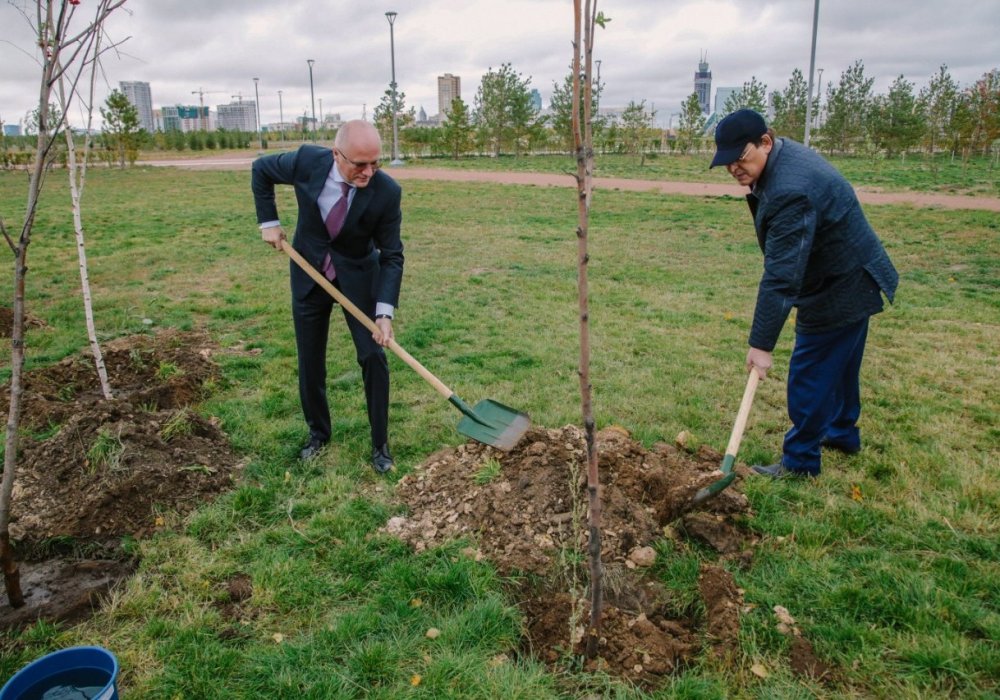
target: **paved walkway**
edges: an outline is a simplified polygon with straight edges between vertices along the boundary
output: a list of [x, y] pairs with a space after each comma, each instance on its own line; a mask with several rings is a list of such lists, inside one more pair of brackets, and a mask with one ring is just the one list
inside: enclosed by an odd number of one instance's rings
[[[421, 180], [475, 182], [545, 186], [576, 187], [575, 177], [567, 174], [454, 170], [404, 166], [388, 168], [394, 178], [400, 180], [414, 179]], [[737, 184], [677, 182], [596, 177], [593, 182], [595, 190], [616, 190], [713, 197], [728, 196], [743, 197], [747, 190]], [[863, 204], [910, 204], [914, 206], [995, 211], [1000, 212], [1000, 198], [962, 196], [912, 191], [898, 192], [874, 192], [858, 189], [858, 197]], [[249, 156], [217, 156], [140, 161], [139, 164], [162, 167], [170, 166], [188, 169], [227, 170], [248, 170], [255, 157]]]

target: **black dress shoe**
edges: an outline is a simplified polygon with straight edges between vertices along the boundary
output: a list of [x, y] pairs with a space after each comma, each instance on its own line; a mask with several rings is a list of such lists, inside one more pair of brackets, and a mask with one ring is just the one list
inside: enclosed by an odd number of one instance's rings
[[776, 479], [803, 477], [816, 477], [808, 471], [787, 469], [780, 462], [772, 465], [753, 465], [752, 468], [756, 473]]
[[327, 444], [317, 438], [311, 438], [308, 442], [300, 451], [299, 456], [301, 460], [308, 461], [316, 457], [325, 446]]
[[394, 462], [392, 457], [389, 452], [387, 444], [380, 447], [373, 448], [372, 457], [372, 466], [377, 473], [382, 474], [388, 473], [394, 466]]

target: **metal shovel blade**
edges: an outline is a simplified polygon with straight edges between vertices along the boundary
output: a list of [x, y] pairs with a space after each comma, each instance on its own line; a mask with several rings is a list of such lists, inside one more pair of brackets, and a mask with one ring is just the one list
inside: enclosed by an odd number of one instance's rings
[[465, 414], [460, 420], [457, 427], [459, 432], [475, 440], [495, 447], [504, 451], [509, 451], [519, 442], [530, 426], [530, 419], [528, 415], [490, 399], [484, 399], [477, 403], [474, 408], [469, 408], [458, 396], [452, 395], [449, 400]]

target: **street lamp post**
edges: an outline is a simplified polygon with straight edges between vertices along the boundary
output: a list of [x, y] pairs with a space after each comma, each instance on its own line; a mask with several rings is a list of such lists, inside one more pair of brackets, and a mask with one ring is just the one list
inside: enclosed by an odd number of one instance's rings
[[385, 15], [390, 26], [391, 69], [392, 112], [393, 137], [392, 156], [391, 165], [402, 165], [403, 161], [398, 157], [398, 129], [397, 116], [398, 112], [397, 97], [397, 88], [395, 76], [394, 59], [394, 36], [393, 25], [398, 13], [394, 11], [387, 11]]
[[318, 126], [322, 126], [323, 122], [323, 113], [322, 98], [318, 98], [319, 106], [319, 121]]
[[284, 133], [283, 105], [282, 100], [282, 90], [278, 90], [277, 92], [279, 99], [279, 116], [281, 140], [283, 143]]
[[263, 150], [262, 128], [260, 115], [259, 92], [258, 86], [259, 84], [259, 77], [254, 77], [253, 79], [255, 87], [255, 97], [256, 117], [258, 137], [259, 149]]
[[810, 143], [810, 131], [812, 115], [813, 87], [813, 79], [815, 68], [815, 60], [819, 5], [819, 0], [814, 0], [814, 15], [813, 20], [811, 52], [808, 83], [803, 145], [808, 147]]
[[310, 89], [311, 99], [313, 140], [315, 140], [316, 117], [315, 106], [315, 102], [313, 80], [313, 66], [316, 60], [312, 59], [307, 59], [307, 63], [309, 67]]

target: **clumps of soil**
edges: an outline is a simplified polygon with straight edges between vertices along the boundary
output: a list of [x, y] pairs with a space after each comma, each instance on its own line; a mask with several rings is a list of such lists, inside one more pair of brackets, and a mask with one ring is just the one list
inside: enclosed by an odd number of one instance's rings
[[[613, 426], [596, 434], [601, 506], [601, 547], [605, 594], [597, 658], [586, 665], [652, 687], [707, 648], [723, 659], [737, 649], [742, 596], [724, 565], [745, 566], [751, 562], [755, 540], [739, 523], [750, 512], [747, 498], [733, 486], [696, 508], [691, 500], [698, 490], [720, 478], [721, 454], [705, 446], [693, 452], [674, 445], [658, 444], [648, 451], [624, 430]], [[435, 453], [397, 484], [396, 495], [408, 507], [408, 514], [391, 519], [385, 529], [420, 550], [462, 537], [475, 543], [470, 555], [485, 558], [520, 584], [519, 599], [527, 621], [526, 650], [553, 666], [565, 666], [584, 654], [590, 614], [587, 565], [588, 528], [587, 456], [584, 432], [574, 425], [558, 429], [531, 429], [514, 449], [507, 453], [473, 442]], [[697, 546], [715, 552], [718, 563], [703, 565], [698, 585], [705, 609], [682, 603], [656, 579], [657, 549], [665, 542], [677, 548]]]
[[[120, 548], [123, 537], [146, 537], [232, 487], [242, 465], [217, 422], [190, 409], [218, 379], [218, 370], [211, 358], [216, 349], [204, 333], [165, 331], [119, 339], [101, 348], [114, 398], [104, 400], [90, 351], [25, 374], [19, 452], [11, 509], [10, 533], [20, 568], [27, 605], [19, 610], [0, 607], [0, 630], [38, 619], [69, 620], [79, 617], [80, 600], [88, 604], [130, 572], [133, 565]], [[0, 401], [9, 404], [9, 385], [0, 392]]]

